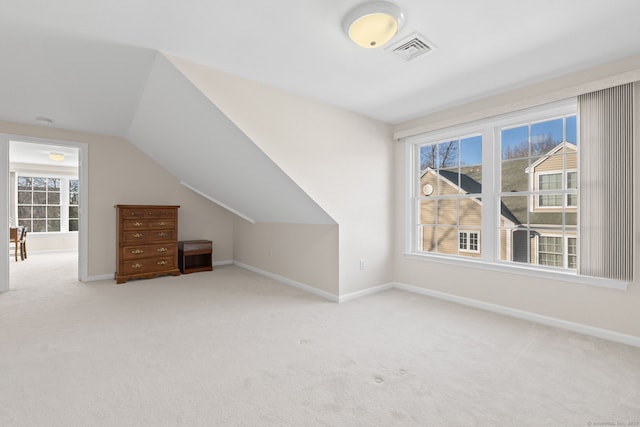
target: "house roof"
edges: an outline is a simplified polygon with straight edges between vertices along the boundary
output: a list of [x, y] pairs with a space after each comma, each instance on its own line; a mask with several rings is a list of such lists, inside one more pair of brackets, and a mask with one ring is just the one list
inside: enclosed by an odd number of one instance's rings
[[550, 150], [541, 157], [535, 162], [525, 169], [525, 172], [529, 173], [542, 163], [547, 160], [550, 156], [555, 155], [559, 151], [565, 148], [573, 151], [577, 151], [577, 146], [574, 144], [567, 141], [563, 141]]
[[[482, 184], [465, 173], [460, 173], [452, 170], [440, 169], [437, 173], [441, 176], [451, 185], [461, 189], [468, 194], [480, 194], [482, 191]], [[517, 225], [522, 222], [501, 202], [501, 216]], [[433, 169], [427, 168], [422, 175], [429, 172], [432, 173], [436, 173]], [[478, 203], [482, 204], [481, 197], [477, 197]]]

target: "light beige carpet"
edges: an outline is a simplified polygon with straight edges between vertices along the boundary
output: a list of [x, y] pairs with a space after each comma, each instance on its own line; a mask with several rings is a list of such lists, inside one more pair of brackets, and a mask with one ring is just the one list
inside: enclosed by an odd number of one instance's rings
[[234, 266], [217, 268], [212, 272], [131, 282], [116, 286], [113, 281], [78, 283], [67, 280], [76, 276], [73, 255], [55, 264], [48, 273], [25, 272], [27, 264], [48, 263], [31, 254], [25, 264], [11, 266], [15, 290], [0, 295], [0, 426], [468, 426], [580, 426], [640, 423], [640, 349], [504, 317], [396, 290], [392, 290], [339, 305], [321, 299]]

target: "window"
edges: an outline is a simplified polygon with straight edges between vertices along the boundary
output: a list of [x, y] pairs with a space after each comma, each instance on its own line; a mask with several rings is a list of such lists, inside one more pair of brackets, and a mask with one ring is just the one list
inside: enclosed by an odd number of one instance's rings
[[504, 238], [499, 241], [501, 261], [534, 264], [551, 267], [568, 268], [565, 258], [563, 236], [577, 238], [577, 186], [578, 150], [576, 114], [571, 113], [542, 118], [533, 118], [497, 128], [501, 150], [500, 183], [500, 202], [504, 212], [512, 213], [512, 221], [500, 226]]
[[542, 235], [538, 237], [538, 263], [541, 265], [573, 269], [577, 269], [577, 259], [576, 244], [577, 240], [575, 237], [549, 236]]
[[79, 181], [76, 179], [70, 179], [69, 182], [69, 195], [68, 218], [68, 227], [69, 231], [78, 231], [78, 223], [79, 219], [78, 216], [79, 194]]
[[572, 269], [576, 269], [577, 267], [577, 240], [578, 239], [569, 237], [567, 240], [568, 240], [567, 246], [568, 262], [568, 268]]
[[60, 231], [60, 178], [25, 177], [19, 176], [18, 181], [18, 224], [34, 232], [47, 232]]
[[[539, 181], [538, 190], [562, 190], [562, 173], [551, 173], [549, 174], [538, 175]], [[546, 206], [557, 207], [562, 206], [562, 195], [543, 195], [539, 196], [539, 206]]]
[[[567, 173], [567, 189], [577, 190], [578, 186], [577, 179], [577, 171], [571, 171]], [[577, 194], [569, 193], [567, 195], [567, 206], [572, 207], [577, 207]]]
[[419, 213], [416, 231], [419, 235], [418, 251], [458, 256], [480, 256], [479, 232], [466, 230], [480, 228], [482, 219], [481, 195], [482, 191], [482, 138], [479, 134], [452, 138], [418, 146], [416, 149], [419, 160], [416, 194], [416, 208]]
[[[537, 174], [537, 186], [536, 190], [544, 191], [545, 190], [562, 190], [564, 189], [577, 190], [577, 171], [570, 171], [566, 172], [566, 181], [563, 181], [563, 174], [561, 170], [560, 172], [542, 173]], [[563, 198], [561, 194], [543, 194], [538, 197], [537, 203], [537, 207], [542, 208], [550, 207], [551, 208], [560, 208], [563, 204]], [[577, 194], [571, 193], [566, 193], [567, 207], [577, 207]]]
[[576, 101], [572, 100], [563, 103], [414, 137], [408, 139], [408, 158], [413, 166], [411, 252], [440, 257], [471, 257], [484, 261], [509, 264], [524, 263], [542, 268], [576, 269], [579, 262], [577, 250], [578, 182]]
[[544, 265], [558, 267], [563, 267], [563, 262], [562, 237], [539, 236], [539, 241], [538, 254], [539, 260], [539, 264]]
[[[18, 225], [26, 227], [31, 232], [54, 232], [77, 231], [78, 217], [78, 180], [65, 177], [50, 177], [17, 175], [17, 211]], [[70, 205], [73, 199], [74, 206]], [[75, 184], [71, 185], [72, 180]], [[71, 217], [72, 212], [75, 216]]]
[[460, 251], [469, 252], [480, 252], [479, 237], [479, 232], [461, 231], [459, 234], [459, 247]]

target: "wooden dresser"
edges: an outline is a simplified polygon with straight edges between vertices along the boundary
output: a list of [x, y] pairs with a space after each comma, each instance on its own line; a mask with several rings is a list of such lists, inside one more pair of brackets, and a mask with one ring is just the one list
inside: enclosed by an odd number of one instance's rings
[[117, 239], [116, 243], [117, 251], [117, 269], [115, 275], [116, 283], [121, 284], [131, 279], [150, 278], [168, 274], [179, 275], [177, 242], [178, 230], [178, 206], [138, 205], [116, 205], [117, 213]]

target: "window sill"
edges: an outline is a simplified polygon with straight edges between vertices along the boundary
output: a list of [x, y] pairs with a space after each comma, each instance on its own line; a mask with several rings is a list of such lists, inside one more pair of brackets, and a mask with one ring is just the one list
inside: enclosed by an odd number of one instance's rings
[[493, 263], [471, 259], [462, 259], [446, 256], [434, 254], [426, 254], [404, 253], [405, 258], [410, 260], [434, 262], [470, 268], [474, 268], [539, 278], [553, 280], [563, 281], [578, 284], [601, 287], [620, 290], [627, 290], [629, 283], [625, 281], [599, 278], [587, 276], [581, 276], [571, 272], [545, 270], [526, 266], [515, 265], [499, 262]]

